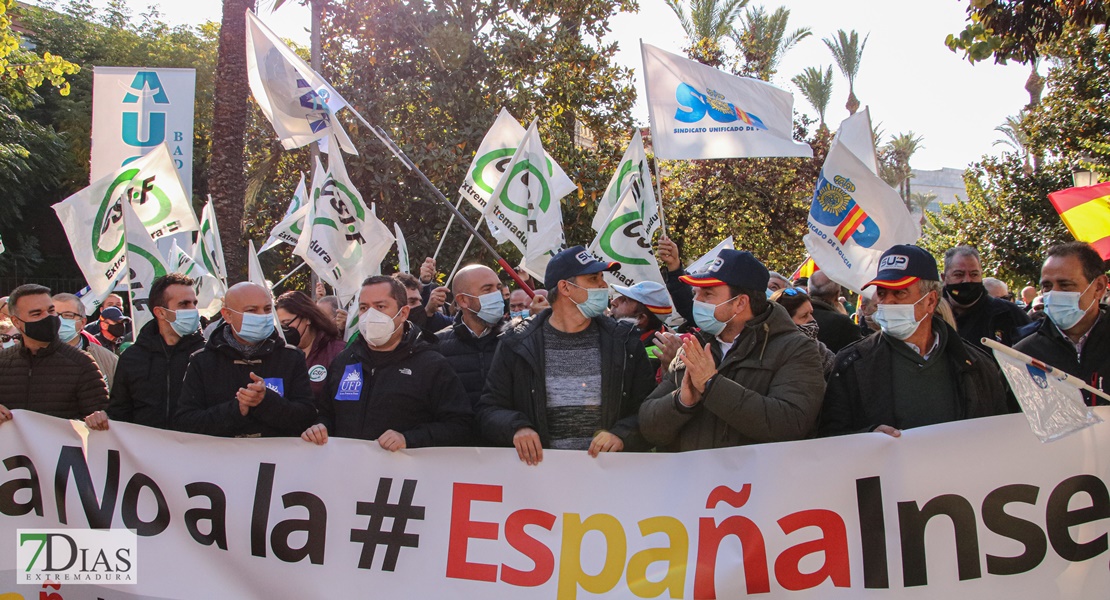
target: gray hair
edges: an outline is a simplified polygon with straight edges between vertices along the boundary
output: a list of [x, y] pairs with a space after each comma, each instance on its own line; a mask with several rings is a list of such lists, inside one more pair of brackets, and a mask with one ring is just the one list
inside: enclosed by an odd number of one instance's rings
[[1000, 292], [999, 296], [1006, 296], [1009, 292], [1007, 284], [999, 279], [992, 277], [986, 277], [981, 281], [990, 295], [996, 295], [991, 291]]
[[776, 272], [772, 271], [768, 273], [770, 279], [776, 279], [780, 280], [785, 284], [786, 288], [790, 288], [794, 287], [792, 282], [786, 277]]
[[979, 251], [970, 245], [959, 245], [946, 251], [944, 255], [944, 273], [948, 272], [951, 261], [960, 256], [968, 256], [973, 257], [981, 264], [981, 259]]

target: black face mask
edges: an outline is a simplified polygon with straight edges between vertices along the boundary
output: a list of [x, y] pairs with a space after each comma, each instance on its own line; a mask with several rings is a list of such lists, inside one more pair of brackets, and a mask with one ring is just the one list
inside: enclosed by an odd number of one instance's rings
[[287, 344], [294, 346], [299, 346], [301, 339], [301, 335], [298, 329], [294, 327], [283, 327], [282, 330]]
[[408, 321], [422, 328], [427, 324], [428, 316], [423, 306], [417, 306], [410, 309], [410, 312], [408, 317]]
[[973, 306], [980, 298], [986, 294], [985, 288], [981, 282], [963, 282], [956, 284], [950, 284], [945, 286], [945, 292], [953, 301], [962, 306]]
[[124, 322], [118, 322], [120, 323], [109, 324], [106, 329], [109, 334], [116, 338], [122, 337], [127, 334], [127, 324]]
[[45, 318], [38, 321], [30, 322], [24, 322], [24, 336], [31, 339], [44, 343], [51, 343], [57, 339], [60, 325], [60, 318], [56, 315], [50, 315]]

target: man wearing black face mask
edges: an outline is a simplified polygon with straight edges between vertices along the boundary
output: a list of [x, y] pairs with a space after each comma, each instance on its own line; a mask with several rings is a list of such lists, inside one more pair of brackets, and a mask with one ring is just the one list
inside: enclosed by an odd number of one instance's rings
[[990, 296], [983, 285], [983, 277], [978, 250], [969, 246], [956, 246], [945, 253], [943, 278], [946, 299], [956, 316], [958, 333], [964, 340], [989, 353], [980, 340], [984, 337], [994, 340], [1011, 347], [1022, 338], [1018, 330], [1030, 322], [1029, 317], [1014, 304]]
[[0, 350], [0, 398], [5, 406], [0, 406], [0, 423], [12, 419], [10, 409], [24, 409], [66, 419], [84, 419], [107, 407], [108, 391], [103, 377], [93, 358], [84, 352], [61, 341], [58, 336], [60, 323], [48, 288], [32, 284], [17, 287], [9, 296], [9, 306], [13, 324], [18, 328], [23, 337], [22, 345]]

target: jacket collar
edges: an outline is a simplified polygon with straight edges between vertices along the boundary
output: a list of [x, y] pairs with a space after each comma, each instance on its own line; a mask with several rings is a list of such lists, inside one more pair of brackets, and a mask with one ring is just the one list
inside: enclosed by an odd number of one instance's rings
[[[225, 329], [230, 334], [230, 323], [224, 322], [215, 330], [205, 344], [205, 348], [214, 350], [238, 358], [244, 357], [241, 352], [230, 344], [225, 338]], [[259, 343], [258, 351], [253, 354], [252, 358], [259, 358], [270, 355], [279, 347], [284, 345], [278, 332], [276, 331], [268, 338]]]
[[149, 351], [160, 351], [165, 347], [170, 353], [183, 349], [190, 349], [190, 353], [195, 345], [205, 341], [202, 332], [199, 330], [186, 336], [182, 336], [178, 343], [172, 347], [165, 344], [160, 332], [157, 319], [155, 319], [145, 324], [139, 331], [133, 344]]
[[[743, 360], [754, 352], [758, 352], [760, 360], [770, 338], [787, 333], [794, 332], [800, 333], [786, 309], [776, 303], [771, 302], [765, 311], [749, 320], [735, 340], [727, 358], [728, 363]], [[711, 343], [720, 361], [720, 342], [714, 337], [710, 338], [707, 334], [701, 332], [702, 341]]]

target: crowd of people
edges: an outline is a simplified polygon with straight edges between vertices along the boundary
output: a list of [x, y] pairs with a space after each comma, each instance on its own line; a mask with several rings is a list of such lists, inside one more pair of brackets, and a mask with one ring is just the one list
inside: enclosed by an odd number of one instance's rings
[[[401, 273], [367, 278], [357, 294], [357, 333], [346, 336], [347, 312], [320, 284], [311, 295], [293, 290], [274, 298], [268, 288], [242, 282], [228, 288], [219, 317], [208, 323], [199, 315], [194, 280], [172, 273], [155, 281], [148, 295], [154, 319], [133, 332], [120, 296], [107, 297], [96, 320], [88, 322], [80, 298], [33, 284], [21, 285], [0, 301], [0, 421], [11, 420], [13, 408], [84, 421], [93, 430], [106, 430], [113, 421], [222, 437], [298, 437], [309, 443], [326, 444], [330, 436], [374, 440], [385, 450], [439, 446], [514, 446], [522, 462], [538, 464], [547, 449], [599, 452], [696, 450], [878, 431], [898, 438], [903, 429], [1020, 411], [983, 338], [1011, 346], [1107, 392], [1103, 374], [1110, 372], [1110, 323], [1106, 266], [1096, 250], [1081, 241], [1054, 246], [1045, 255], [1038, 289], [1029, 286], [1015, 299], [1003, 283], [984, 276], [978, 251], [965, 245], [946, 251], [942, 266], [923, 248], [902, 244], [884, 252], [868, 294], [856, 300], [821, 271], [797, 282], [770, 271], [750, 252], [724, 249], [708, 266], [685, 272], [677, 245], [663, 237], [657, 249], [666, 285], [645, 281], [629, 287], [606, 284], [605, 275], [620, 265], [598, 261], [580, 245], [553, 256], [534, 294], [507, 286], [489, 266], [471, 265], [459, 270], [448, 288], [437, 284], [435, 262], [427, 258], [418, 276]], [[1088, 404], [1103, 402], [1087, 393]]]

